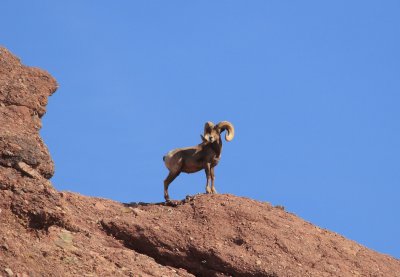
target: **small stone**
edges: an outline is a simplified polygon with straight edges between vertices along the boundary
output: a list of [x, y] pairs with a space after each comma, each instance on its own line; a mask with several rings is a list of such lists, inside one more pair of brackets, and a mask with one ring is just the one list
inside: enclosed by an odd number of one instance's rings
[[262, 261], [261, 263], [261, 260], [257, 260], [256, 263], [257, 265], [261, 265]]
[[96, 202], [94, 206], [95, 206], [95, 208], [102, 211], [103, 210], [105, 210], [105, 206], [100, 202]]
[[8, 277], [14, 276], [14, 275], [13, 271], [9, 268], [5, 268], [4, 270], [7, 274], [7, 276], [10, 276]]
[[132, 211], [135, 216], [138, 216], [144, 212], [140, 209], [138, 208], [133, 208]]
[[73, 244], [73, 236], [70, 232], [66, 230], [62, 230], [59, 234], [58, 237], [59, 238], [55, 240], [55, 244], [59, 247], [68, 250], [74, 250], [76, 249]]
[[28, 176], [32, 178], [40, 179], [41, 177], [41, 176], [37, 171], [32, 168], [27, 164], [23, 162], [18, 162], [16, 166], [18, 170], [22, 171], [24, 173]]
[[4, 243], [2, 246], [3, 249], [5, 250], [9, 250], [9, 245], [8, 247], [7, 243]]

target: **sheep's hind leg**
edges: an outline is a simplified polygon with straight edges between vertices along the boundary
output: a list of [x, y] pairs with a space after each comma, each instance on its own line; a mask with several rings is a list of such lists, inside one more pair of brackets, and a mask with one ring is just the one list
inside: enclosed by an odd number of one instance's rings
[[210, 164], [207, 164], [205, 168], [206, 178], [207, 178], [206, 187], [206, 193], [208, 194], [212, 193], [212, 192], [209, 185], [210, 181], [209, 183], [211, 176], [211, 169]]
[[168, 192], [168, 188], [170, 184], [179, 174], [180, 173], [176, 173], [170, 172], [169, 173], [167, 177], [164, 181], [164, 197], [166, 201], [168, 201], [170, 200]]
[[214, 182], [215, 178], [214, 171], [214, 167], [212, 167], [210, 172], [211, 174], [211, 193], [216, 194], [217, 192], [215, 188]]

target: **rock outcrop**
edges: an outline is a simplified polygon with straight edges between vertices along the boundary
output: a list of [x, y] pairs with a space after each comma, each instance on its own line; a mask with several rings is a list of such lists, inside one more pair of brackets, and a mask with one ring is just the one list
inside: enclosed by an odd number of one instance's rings
[[57, 192], [49, 180], [54, 172], [54, 166], [48, 151], [38, 133], [41, 126], [41, 118], [46, 110], [47, 99], [57, 88], [56, 81], [45, 71], [21, 65], [20, 61], [5, 48], [0, 48], [0, 276], [217, 276], [400, 276], [400, 260], [375, 252], [332, 232], [317, 227], [280, 208], [256, 201], [231, 195], [197, 195], [172, 204], [158, 203], [152, 204], [138, 203], [124, 204], [109, 200], [82, 196], [74, 193]]
[[38, 133], [41, 127], [41, 122], [40, 118], [45, 114], [48, 96], [55, 92], [57, 88], [57, 82], [46, 72], [39, 69], [25, 66], [20, 63], [19, 59], [14, 56], [5, 48], [0, 48], [0, 166], [16, 168], [29, 175], [38, 173], [47, 179], [51, 178], [54, 173], [54, 165], [47, 148], [40, 137]]

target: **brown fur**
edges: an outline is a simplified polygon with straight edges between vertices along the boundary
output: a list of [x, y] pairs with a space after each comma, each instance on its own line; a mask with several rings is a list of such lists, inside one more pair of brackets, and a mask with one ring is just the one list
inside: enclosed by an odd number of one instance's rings
[[[226, 130], [227, 132], [225, 137], [228, 142], [234, 138], [234, 129], [232, 124], [226, 121], [224, 121], [215, 125], [211, 122], [205, 123], [204, 133], [201, 137], [203, 142], [195, 146], [175, 149], [171, 151], [163, 157], [165, 164], [169, 171], [168, 177], [164, 180], [164, 197], [167, 202], [169, 199], [168, 188], [170, 184], [181, 172], [190, 173], [198, 172], [203, 169], [205, 170], [207, 179], [206, 186], [206, 193], [216, 193], [214, 182], [214, 168], [218, 163], [220, 159], [222, 148], [222, 144], [221, 133]], [[211, 188], [210, 185], [210, 179], [211, 181]]]

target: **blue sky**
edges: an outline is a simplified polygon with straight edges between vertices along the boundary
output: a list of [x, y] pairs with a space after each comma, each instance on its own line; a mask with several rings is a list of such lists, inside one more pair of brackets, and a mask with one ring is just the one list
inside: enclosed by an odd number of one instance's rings
[[[59, 90], [51, 97], [41, 133], [56, 163], [56, 173], [52, 180], [56, 188], [125, 202], [138, 201], [157, 202], [163, 200], [163, 180], [167, 174], [161, 158], [170, 149], [198, 144], [205, 121], [230, 120], [236, 128], [236, 138], [231, 142], [225, 143], [221, 162], [216, 169], [216, 187], [219, 192], [249, 197], [279, 205], [313, 223], [336, 232], [378, 251], [400, 258], [400, 223], [399, 218], [400, 166], [400, 1], [84, 1], [23, 1], [7, 0], [2, 2], [0, 44], [8, 48], [26, 64], [47, 69], [59, 82]], [[205, 175], [201, 173], [179, 176], [170, 186], [170, 196], [175, 199], [204, 191]]]

